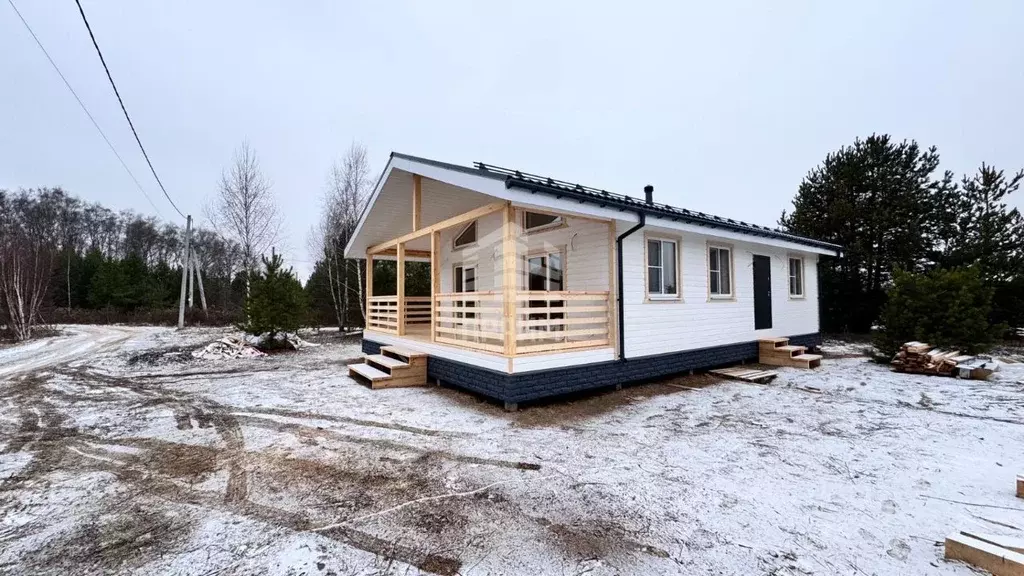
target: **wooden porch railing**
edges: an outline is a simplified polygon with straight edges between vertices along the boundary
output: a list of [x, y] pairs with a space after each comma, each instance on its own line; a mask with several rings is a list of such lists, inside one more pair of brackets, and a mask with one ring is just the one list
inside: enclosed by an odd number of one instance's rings
[[[374, 296], [368, 299], [370, 304], [368, 326], [370, 330], [399, 334], [398, 296]], [[430, 324], [431, 304], [431, 297], [405, 297], [405, 325], [426, 325]]]
[[[589, 347], [608, 346], [611, 341], [609, 317], [609, 292], [555, 291], [517, 292], [515, 322], [516, 354], [555, 352]], [[503, 294], [499, 291], [439, 294], [435, 296], [436, 319], [434, 340], [439, 343], [501, 354], [505, 352], [505, 335], [503, 315]]]
[[405, 317], [406, 325], [415, 324], [429, 324], [431, 317], [431, 296], [417, 297], [411, 297], [407, 296], [405, 299]]
[[516, 293], [516, 354], [555, 352], [587, 347], [608, 346], [611, 341], [609, 317], [609, 291], [525, 291]]
[[373, 296], [368, 298], [369, 306], [367, 322], [367, 328], [373, 330], [395, 334], [398, 334], [398, 296]]
[[497, 353], [504, 353], [503, 308], [503, 294], [499, 291], [488, 292], [446, 293], [435, 295], [435, 310], [436, 316], [434, 340], [440, 343]]

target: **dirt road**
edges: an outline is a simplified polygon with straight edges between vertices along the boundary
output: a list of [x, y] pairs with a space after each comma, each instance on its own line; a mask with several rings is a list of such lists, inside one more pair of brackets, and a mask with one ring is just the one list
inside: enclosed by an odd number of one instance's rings
[[139, 333], [140, 329], [111, 326], [77, 325], [64, 328], [63, 335], [35, 340], [25, 344], [0, 350], [0, 379], [8, 378], [21, 374], [29, 374], [37, 370], [87, 358], [91, 355], [95, 355], [116, 350], [124, 341]]
[[963, 565], [945, 563], [935, 542], [955, 528], [1014, 535], [1024, 528], [1024, 508], [1012, 495], [1024, 433], [1024, 391], [1012, 366], [990, 383], [896, 375], [859, 357], [833, 359], [814, 372], [785, 369], [770, 387], [698, 377], [684, 380], [685, 387], [650, 385], [509, 413], [464, 393], [435, 387], [371, 391], [348, 380], [340, 360], [358, 355], [358, 345], [327, 340], [321, 348], [257, 359], [200, 362], [188, 353], [221, 334], [217, 331], [116, 327], [72, 327], [63, 335], [0, 351], [0, 574], [278, 574], [282, 575], [433, 574], [971, 574]]

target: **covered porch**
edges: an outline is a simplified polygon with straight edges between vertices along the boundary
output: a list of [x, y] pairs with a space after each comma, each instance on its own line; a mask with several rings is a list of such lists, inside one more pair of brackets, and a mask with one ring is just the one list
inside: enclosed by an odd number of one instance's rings
[[[573, 217], [505, 201], [493, 202], [425, 226], [420, 223], [423, 177], [413, 175], [411, 196], [413, 230], [367, 248], [366, 338], [437, 352], [451, 351], [486, 359], [485, 365], [501, 365], [506, 372], [513, 372], [514, 365], [525, 366], [526, 362], [513, 363], [514, 358], [559, 354], [590, 359], [613, 359], [615, 345], [613, 279], [614, 222], [588, 219], [586, 234], [600, 234], [601, 246], [582, 249], [568, 221]], [[429, 262], [429, 295], [408, 295], [407, 262]], [[395, 260], [396, 278], [394, 293], [381, 294], [374, 290], [373, 275], [376, 261]], [[548, 220], [561, 222], [561, 231], [533, 232], [524, 229], [527, 215], [545, 214]], [[472, 225], [472, 242], [459, 249], [457, 240], [467, 235]], [[571, 232], [570, 241], [559, 240]]]

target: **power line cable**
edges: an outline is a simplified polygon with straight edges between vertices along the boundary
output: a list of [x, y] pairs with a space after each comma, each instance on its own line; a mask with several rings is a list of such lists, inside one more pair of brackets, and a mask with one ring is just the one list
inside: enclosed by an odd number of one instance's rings
[[171, 198], [154, 168], [129, 115], [99, 46], [79, 0], [75, 0], [85, 25], [112, 87], [135, 138], [149, 167], [161, 190], [168, 201], [177, 212], [184, 218], [185, 214], [178, 208]]
[[117, 158], [124, 169], [135, 183], [139, 190], [156, 212], [159, 217], [163, 219], [162, 214], [120, 155], [88, 109], [50, 55], [20, 12], [15, 5], [12, 0], [7, 0], [12, 8], [46, 57], [53, 68], [61, 78], [67, 88], [72, 94], [93, 125], [107, 144], [110, 149]]

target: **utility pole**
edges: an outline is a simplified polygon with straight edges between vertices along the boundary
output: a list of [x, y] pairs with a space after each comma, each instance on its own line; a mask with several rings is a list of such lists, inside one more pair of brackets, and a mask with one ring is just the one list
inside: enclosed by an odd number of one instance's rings
[[179, 302], [178, 329], [183, 328], [184, 322], [186, 291], [189, 276], [191, 248], [190, 244], [192, 223], [192, 217], [188, 214], [186, 227], [185, 242], [182, 261], [183, 268]]
[[198, 283], [201, 303], [204, 314], [207, 312], [207, 306], [201, 272], [197, 255], [193, 250], [192, 258], [193, 266]]
[[194, 308], [195, 277], [196, 273], [195, 268], [193, 264], [194, 252], [190, 250], [187, 258], [189, 267], [188, 281], [187, 286], [187, 307], [190, 309]]

